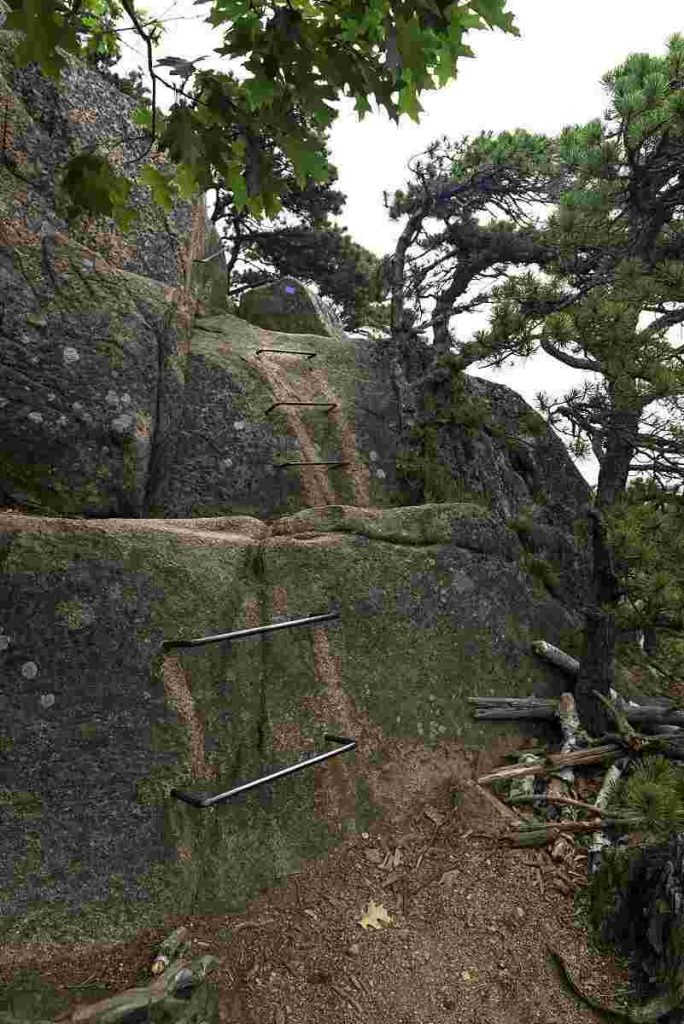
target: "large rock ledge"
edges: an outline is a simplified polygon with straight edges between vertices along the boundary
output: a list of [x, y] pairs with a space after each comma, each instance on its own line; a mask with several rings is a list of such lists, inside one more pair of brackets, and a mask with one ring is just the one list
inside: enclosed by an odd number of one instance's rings
[[[3, 676], [0, 747], [5, 788], [0, 795], [0, 861], [9, 866], [1, 889], [2, 938], [67, 940], [125, 938], [146, 925], [161, 925], [167, 913], [230, 913], [242, 910], [259, 889], [285, 878], [305, 859], [321, 856], [347, 832], [403, 809], [390, 799], [392, 778], [404, 777], [407, 802], [414, 791], [407, 765], [421, 763], [420, 786], [445, 784], [475, 749], [499, 736], [513, 748], [521, 740], [512, 728], [473, 721], [466, 697], [479, 693], [558, 692], [563, 682], [529, 655], [530, 640], [541, 634], [557, 644], [577, 623], [565, 605], [528, 575], [515, 557], [516, 535], [477, 506], [456, 503], [386, 510], [332, 506], [309, 509], [271, 524], [247, 517], [184, 521], [72, 520], [0, 513], [0, 670]], [[229, 804], [204, 812], [169, 798], [171, 787], [214, 793], [296, 761], [306, 751], [323, 750], [325, 732], [356, 738], [358, 749]], [[162, 649], [162, 640], [207, 635], [332, 610], [340, 611], [339, 621], [193, 649]]]

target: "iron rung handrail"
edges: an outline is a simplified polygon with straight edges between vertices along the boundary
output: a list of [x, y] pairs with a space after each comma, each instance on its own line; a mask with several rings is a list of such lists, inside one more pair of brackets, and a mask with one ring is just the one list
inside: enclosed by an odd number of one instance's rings
[[293, 462], [287, 461], [289, 462], [275, 463], [271, 464], [276, 468], [291, 466], [316, 465], [342, 466], [351, 464], [347, 461], [303, 461]]
[[255, 350], [257, 356], [262, 352], [278, 353], [281, 352], [292, 354], [300, 354], [305, 355], [310, 358], [316, 357], [317, 352], [310, 352], [303, 350], [272, 349], [263, 348], [261, 349]]
[[320, 754], [313, 757], [270, 774], [238, 786], [226, 792], [208, 797], [202, 797], [175, 789], [170, 790], [171, 796], [184, 802], [203, 809], [224, 801], [238, 794], [245, 792], [279, 778], [293, 774], [303, 769], [350, 750], [356, 748], [356, 741], [349, 738], [326, 734], [323, 739], [327, 742], [335, 742], [343, 744], [335, 750]]
[[323, 402], [290, 401], [289, 401], [280, 401], [273, 404], [265, 411], [264, 415], [268, 415], [272, 410], [281, 405], [300, 406], [310, 406], [321, 407], [326, 406], [328, 407], [327, 411], [329, 412], [333, 409], [337, 407], [337, 403]]
[[290, 627], [298, 626], [314, 622], [320, 622], [339, 618], [340, 612], [332, 612], [319, 615], [315, 615], [280, 623], [276, 623], [233, 631], [228, 633], [187, 640], [167, 640], [162, 643], [163, 648], [176, 647], [192, 647], [214, 642], [230, 640]]

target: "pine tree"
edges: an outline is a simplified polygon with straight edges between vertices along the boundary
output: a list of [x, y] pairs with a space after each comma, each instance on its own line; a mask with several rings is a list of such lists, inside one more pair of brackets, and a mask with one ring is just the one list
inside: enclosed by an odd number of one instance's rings
[[681, 417], [684, 392], [684, 348], [677, 347], [667, 333], [671, 327], [684, 321], [684, 121], [684, 38], [678, 34], [670, 39], [665, 57], [635, 54], [603, 79], [612, 103], [604, 118], [562, 131], [558, 156], [573, 179], [542, 235], [557, 255], [544, 265], [544, 276], [529, 270], [497, 287], [490, 329], [475, 336], [479, 345], [502, 361], [511, 354], [528, 356], [540, 348], [563, 366], [590, 372], [594, 378], [556, 403], [541, 396], [542, 407], [554, 425], [569, 433], [576, 454], [593, 449], [600, 467], [593, 507], [589, 510], [594, 564], [585, 623], [585, 645], [575, 696], [584, 727], [599, 735], [609, 725], [604, 707], [593, 695], [594, 689], [606, 695], [614, 683], [621, 568], [610, 545], [609, 522], [624, 506], [629, 474], [647, 470], [667, 480], [680, 477], [684, 468], [684, 434]]

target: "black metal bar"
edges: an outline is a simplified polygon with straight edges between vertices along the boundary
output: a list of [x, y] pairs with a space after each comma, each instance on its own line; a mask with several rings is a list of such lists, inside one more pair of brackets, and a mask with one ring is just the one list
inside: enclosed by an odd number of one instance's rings
[[338, 462], [336, 461], [326, 461], [316, 462], [314, 461], [310, 462], [306, 461], [300, 462], [291, 462], [287, 462], [277, 463], [273, 463], [273, 466], [277, 468], [287, 466], [318, 465], [342, 466], [351, 464], [347, 461]]
[[336, 742], [344, 745], [332, 751], [318, 755], [265, 776], [233, 788], [227, 792], [207, 797], [202, 797], [174, 789], [170, 790], [170, 796], [196, 807], [207, 808], [224, 801], [235, 795], [245, 792], [279, 778], [293, 774], [303, 769], [350, 750], [356, 748], [356, 741], [348, 738], [326, 734], [323, 739], [327, 742]]
[[291, 401], [287, 402], [285, 401], [281, 401], [273, 404], [265, 411], [264, 415], [266, 415], [275, 408], [280, 405], [303, 406], [314, 406], [319, 407], [328, 406], [328, 412], [337, 407], [337, 403], [319, 402]]
[[176, 647], [193, 647], [209, 643], [235, 639], [281, 629], [308, 624], [314, 622], [321, 622], [339, 618], [340, 612], [332, 612], [319, 615], [314, 615], [298, 619], [256, 627], [233, 631], [228, 633], [187, 640], [167, 640], [162, 643], [163, 648]]
[[269, 352], [274, 353], [283, 352], [293, 354], [301, 354], [305, 355], [310, 358], [316, 357], [317, 352], [310, 352], [302, 350], [264, 349], [259, 349], [255, 351], [258, 356], [262, 352]]

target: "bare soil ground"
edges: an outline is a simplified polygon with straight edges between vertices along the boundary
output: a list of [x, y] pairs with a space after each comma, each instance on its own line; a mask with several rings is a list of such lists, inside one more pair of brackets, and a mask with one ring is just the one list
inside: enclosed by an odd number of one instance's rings
[[[220, 989], [220, 1024], [357, 1024], [373, 1020], [374, 1024], [586, 1024], [601, 1019], [565, 991], [548, 957], [548, 946], [561, 952], [584, 991], [604, 1003], [614, 1003], [615, 991], [627, 981], [626, 970], [613, 959], [592, 950], [586, 934], [573, 919], [573, 897], [585, 880], [582, 859], [572, 851], [564, 862], [554, 862], [548, 852], [509, 849], [494, 838], [503, 820], [495, 802], [485, 797], [473, 780], [501, 758], [489, 752], [473, 758], [459, 782], [463, 802], [454, 809], [454, 776], [412, 794], [410, 805], [398, 798], [396, 814], [387, 815], [371, 832], [348, 836], [323, 862], [308, 862], [282, 887], [263, 891], [241, 915], [206, 917], [169, 917], [166, 928], [141, 932], [134, 943], [0, 945], [0, 983], [7, 983], [20, 968], [38, 971], [74, 1008], [85, 1003], [75, 997], [73, 986], [97, 982], [112, 995], [146, 981], [156, 948], [171, 929], [183, 923], [189, 929], [192, 955], [214, 954], [222, 966], [211, 976]], [[359, 924], [371, 900], [385, 908], [393, 923], [375, 930]], [[103, 997], [102, 989], [90, 1002]]]

